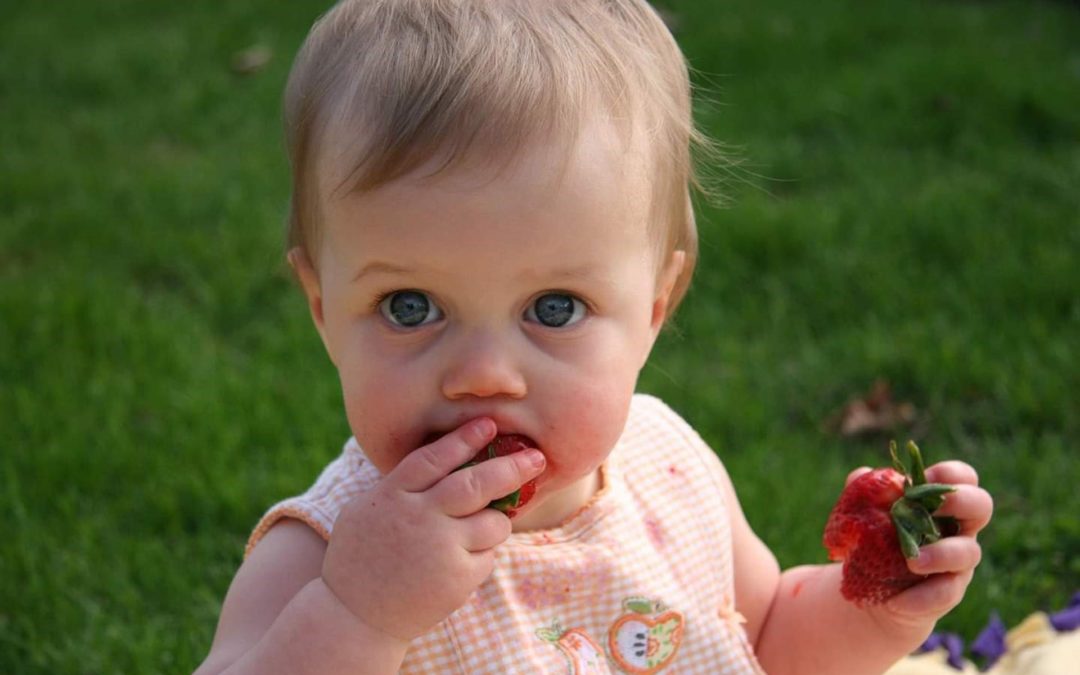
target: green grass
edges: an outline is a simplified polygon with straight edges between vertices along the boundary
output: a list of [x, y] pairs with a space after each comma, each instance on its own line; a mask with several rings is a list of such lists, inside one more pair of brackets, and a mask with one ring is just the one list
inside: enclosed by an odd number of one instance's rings
[[[983, 538], [986, 554], [966, 600], [941, 626], [972, 638], [994, 608], [1012, 625], [1034, 609], [1059, 607], [1080, 584], [1080, 405], [1080, 75], [1080, 14], [1074, 4], [1046, 1], [861, 3], [839, 0], [712, 3], [669, 1], [680, 21], [678, 37], [720, 105], [701, 108], [709, 130], [747, 160], [730, 184], [734, 207], [700, 209], [702, 260], [692, 293], [643, 375], [642, 389], [660, 394], [692, 421], [726, 461], [752, 523], [785, 565], [821, 561], [820, 529], [848, 468], [882, 461], [883, 438], [847, 442], [822, 430], [821, 420], [880, 376], [920, 409], [918, 435], [931, 458], [958, 457], [974, 464], [998, 502], [995, 520]], [[207, 650], [220, 604], [250, 527], [269, 504], [306, 487], [347, 434], [337, 383], [280, 257], [287, 178], [279, 131], [278, 97], [293, 53], [321, 6], [299, 3], [8, 2], [0, 32], [0, 311], [0, 673], [190, 672]], [[228, 68], [233, 53], [259, 42], [275, 53], [266, 70], [244, 78]]]

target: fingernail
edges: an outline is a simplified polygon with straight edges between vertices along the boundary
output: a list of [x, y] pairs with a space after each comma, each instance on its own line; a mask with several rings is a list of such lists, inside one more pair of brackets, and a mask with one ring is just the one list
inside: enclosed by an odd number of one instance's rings
[[525, 452], [525, 458], [533, 468], [540, 469], [546, 464], [546, 458], [539, 450], [531, 449]]
[[478, 434], [484, 437], [493, 436], [496, 432], [496, 427], [493, 421], [488, 418], [480, 418], [475, 421], [473, 428], [476, 432]]

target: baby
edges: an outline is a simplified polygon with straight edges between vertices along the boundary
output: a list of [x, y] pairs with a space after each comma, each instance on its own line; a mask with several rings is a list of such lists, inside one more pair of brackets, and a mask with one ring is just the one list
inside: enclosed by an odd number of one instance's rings
[[[773, 555], [750, 528], [720, 460], [687, 424], [656, 398], [635, 394], [636, 380], [662, 327], [686, 291], [696, 258], [690, 149], [695, 140], [687, 67], [671, 34], [644, 0], [344, 0], [316, 23], [296, 59], [286, 91], [285, 112], [293, 179], [288, 258], [304, 290], [316, 328], [340, 377], [352, 437], [307, 493], [275, 505], [258, 524], [225, 601], [211, 652], [197, 673], [657, 673], [879, 673], [921, 643], [939, 617], [960, 601], [981, 553], [974, 536], [990, 518], [991, 503], [970, 466], [950, 461], [928, 469], [930, 479], [957, 485], [941, 511], [959, 519], [961, 534], [927, 547], [911, 567], [927, 579], [884, 604], [862, 609], [840, 597], [840, 565], [805, 566], [781, 572]], [[494, 439], [514, 434], [530, 449], [460, 468]], [[536, 493], [509, 515], [487, 505], [531, 481]]]

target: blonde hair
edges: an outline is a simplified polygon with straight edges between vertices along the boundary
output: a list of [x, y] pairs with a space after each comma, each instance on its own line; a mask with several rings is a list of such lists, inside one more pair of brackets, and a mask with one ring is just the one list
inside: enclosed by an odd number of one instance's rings
[[[653, 190], [651, 221], [665, 261], [675, 249], [685, 251], [687, 261], [670, 297], [669, 316], [685, 295], [697, 257], [697, 237], [689, 188], [698, 185], [691, 157], [692, 145], [707, 145], [692, 121], [691, 91], [686, 61], [663, 21], [645, 0], [342, 0], [316, 22], [293, 63], [284, 98], [286, 138], [292, 172], [292, 194], [288, 225], [288, 246], [304, 248], [314, 260], [319, 234], [320, 167], [332, 139], [349, 168], [339, 188], [365, 192], [404, 176], [436, 158], [439, 172], [476, 157], [509, 163], [525, 143], [556, 138], [572, 145], [589, 112], [602, 105], [627, 132], [634, 124], [648, 132]], [[343, 148], [342, 130], [353, 131]]]

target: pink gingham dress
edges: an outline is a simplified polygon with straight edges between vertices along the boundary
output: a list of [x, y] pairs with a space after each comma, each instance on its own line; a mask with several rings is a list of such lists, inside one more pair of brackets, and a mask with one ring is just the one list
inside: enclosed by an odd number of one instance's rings
[[[719, 460], [689, 425], [657, 398], [635, 395], [626, 429], [603, 467], [603, 487], [585, 507], [554, 529], [513, 534], [498, 550], [495, 571], [464, 606], [411, 644], [400, 673], [506, 674], [511, 673], [628, 673], [643, 675], [655, 673], [729, 675], [761, 672], [734, 605], [731, 539], [727, 509], [718, 477]], [[339, 510], [350, 498], [374, 486], [381, 477], [351, 438], [340, 457], [330, 464], [306, 493], [274, 505], [260, 521], [247, 544], [249, 552], [273, 524], [285, 517], [303, 521], [328, 540]]]

